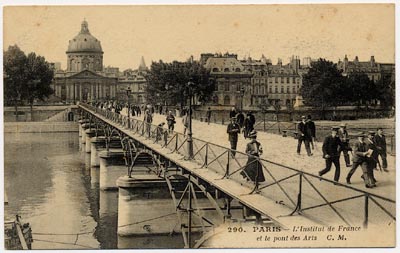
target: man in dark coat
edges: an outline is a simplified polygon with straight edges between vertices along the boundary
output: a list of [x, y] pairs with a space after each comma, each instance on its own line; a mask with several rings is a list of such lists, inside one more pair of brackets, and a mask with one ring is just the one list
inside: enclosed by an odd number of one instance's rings
[[378, 157], [380, 154], [382, 161], [382, 167], [385, 172], [388, 172], [387, 158], [386, 139], [384, 133], [383, 135], [383, 131], [382, 127], [377, 129], [377, 133], [374, 137], [374, 141], [378, 150]]
[[348, 184], [352, 184], [350, 180], [352, 176], [356, 170], [358, 166], [361, 166], [363, 174], [364, 183], [367, 188], [372, 188], [375, 184], [373, 183], [371, 178], [369, 177], [367, 161], [368, 148], [364, 141], [364, 133], [359, 133], [357, 136], [358, 140], [355, 144], [353, 150], [353, 161], [352, 168], [349, 172], [346, 178], [347, 185]]
[[235, 107], [232, 107], [231, 112], [230, 110], [229, 117], [231, 118], [235, 117], [237, 113]]
[[304, 142], [304, 143], [308, 156], [310, 156], [312, 155], [310, 147], [310, 143], [311, 139], [310, 131], [308, 131], [306, 123], [306, 117], [304, 116], [302, 116], [302, 120], [298, 125], [297, 130], [298, 128], [298, 135], [299, 133], [298, 139], [297, 154], [299, 154], [300, 156], [302, 142]]
[[208, 126], [210, 124], [212, 111], [211, 110], [209, 106], [208, 109], [206, 113], [206, 115]]
[[240, 128], [243, 128], [244, 124], [245, 117], [243, 113], [240, 111], [239, 112], [236, 116], [237, 118], [237, 123], [239, 124]]
[[244, 138], [247, 138], [250, 132], [254, 129], [254, 125], [253, 125], [249, 114], [248, 113], [244, 121]]
[[374, 171], [377, 167], [378, 161], [378, 150], [376, 145], [374, 141], [375, 132], [373, 131], [369, 131], [368, 134], [367, 138], [365, 142], [367, 146], [368, 152], [370, 152], [366, 155], [367, 157], [367, 165], [369, 177], [370, 177], [374, 185], [377, 182], [374, 176]]
[[335, 166], [335, 170], [334, 181], [338, 182], [340, 177], [340, 164], [339, 160], [340, 154], [340, 149], [342, 144], [338, 136], [337, 135], [338, 131], [338, 127], [332, 127], [331, 135], [327, 136], [324, 141], [322, 148], [323, 154], [323, 158], [325, 159], [326, 165], [325, 169], [319, 171], [319, 176], [322, 176], [331, 170], [332, 162]]
[[349, 151], [351, 151], [350, 145], [349, 142], [349, 135], [346, 129], [346, 125], [347, 124], [344, 123], [340, 124], [340, 128], [338, 131], [338, 135], [342, 143], [342, 151], [346, 165], [346, 167], [351, 167], [350, 160]]
[[309, 136], [311, 136], [311, 141], [310, 143], [312, 147], [313, 150], [314, 148], [314, 144], [316, 136], [316, 127], [314, 122], [312, 121], [311, 116], [312, 115], [308, 115], [307, 117], [306, 126], [306, 131], [307, 131]]
[[232, 151], [231, 152], [232, 156], [234, 157], [236, 153], [235, 151], [237, 147], [238, 137], [239, 132], [240, 134], [240, 128], [238, 124], [236, 122], [236, 118], [232, 116], [231, 121], [227, 128], [227, 132], [229, 136], [229, 139]]
[[255, 125], [256, 121], [255, 117], [252, 111], [249, 112], [251, 122], [253, 126]]

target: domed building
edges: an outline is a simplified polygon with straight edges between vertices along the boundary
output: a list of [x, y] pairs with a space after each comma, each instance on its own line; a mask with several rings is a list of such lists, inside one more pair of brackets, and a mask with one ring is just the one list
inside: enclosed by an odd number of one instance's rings
[[67, 69], [64, 71], [60, 71], [56, 72], [54, 84], [55, 95], [68, 102], [84, 101], [88, 101], [100, 99], [114, 99], [116, 95], [118, 80], [118, 73], [111, 73], [103, 69], [103, 52], [100, 41], [91, 34], [88, 27], [88, 23], [85, 19], [81, 25], [81, 30], [74, 38], [69, 41], [68, 48], [66, 52], [67, 56]]

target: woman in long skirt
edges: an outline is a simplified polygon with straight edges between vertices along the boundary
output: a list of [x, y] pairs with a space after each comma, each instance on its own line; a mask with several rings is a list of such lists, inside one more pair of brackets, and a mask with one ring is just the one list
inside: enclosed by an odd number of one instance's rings
[[262, 166], [258, 158], [262, 153], [263, 152], [261, 144], [256, 140], [257, 136], [257, 133], [255, 130], [251, 131], [248, 137], [252, 140], [247, 144], [246, 148], [246, 152], [249, 156], [248, 157], [248, 162], [247, 160], [246, 166], [241, 173], [241, 174], [244, 178], [252, 180], [254, 182], [264, 182], [265, 180], [264, 174], [263, 171]]

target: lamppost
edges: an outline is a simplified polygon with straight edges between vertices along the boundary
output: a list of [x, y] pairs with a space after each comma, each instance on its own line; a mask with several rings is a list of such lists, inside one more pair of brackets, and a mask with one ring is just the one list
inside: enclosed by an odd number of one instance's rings
[[131, 90], [129, 86], [126, 91], [127, 96], [128, 108], [128, 128], [130, 128], [130, 100]]
[[167, 106], [167, 100], [169, 96], [168, 92], [170, 87], [168, 82], [167, 84], [166, 82], [165, 87], [166, 94], [165, 99], [165, 110], [166, 114], [168, 113]]
[[186, 86], [188, 91], [189, 99], [189, 122], [188, 137], [187, 141], [188, 145], [188, 158], [189, 160], [193, 159], [193, 148], [192, 129], [192, 98], [193, 94], [192, 93], [192, 88], [194, 87], [194, 83], [191, 78]]
[[243, 112], [243, 100], [245, 92], [245, 90], [242, 86], [240, 89], [241, 103], [241, 112]]

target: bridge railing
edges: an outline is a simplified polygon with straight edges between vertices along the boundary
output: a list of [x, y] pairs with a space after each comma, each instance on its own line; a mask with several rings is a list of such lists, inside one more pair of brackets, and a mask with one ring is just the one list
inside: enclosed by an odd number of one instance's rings
[[186, 135], [176, 132], [168, 133], [167, 129], [136, 119], [129, 119], [125, 116], [110, 111], [104, 110], [88, 105], [81, 105], [128, 129], [135, 135], [142, 136], [160, 145], [160, 148], [166, 148], [172, 153], [176, 152], [198, 164], [200, 168], [207, 168], [221, 175], [220, 180], [227, 179], [233, 180], [248, 187], [249, 191], [242, 194], [260, 194], [274, 200], [277, 204], [284, 205], [292, 209], [291, 213], [281, 215], [293, 215], [297, 213], [308, 216], [326, 224], [339, 223], [350, 225], [364, 225], [395, 224], [396, 205], [394, 200], [341, 183], [337, 183], [331, 180], [306, 172], [301, 169], [297, 169], [244, 153], [239, 151], [235, 151], [220, 145], [193, 138], [193, 157], [189, 157], [188, 139]]

